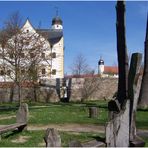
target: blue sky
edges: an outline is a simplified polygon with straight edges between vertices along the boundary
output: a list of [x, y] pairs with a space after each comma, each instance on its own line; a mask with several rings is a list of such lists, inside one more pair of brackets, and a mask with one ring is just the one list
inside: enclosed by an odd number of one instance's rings
[[[7, 19], [9, 15], [15, 11], [19, 11], [24, 22], [28, 16], [31, 22], [34, 27], [38, 27], [40, 21], [41, 23], [41, 28], [50, 28], [52, 19], [56, 15], [55, 7], [59, 7], [59, 15], [63, 21], [64, 33], [65, 55], [65, 73], [70, 74], [70, 68], [76, 56], [81, 53], [86, 58], [88, 63], [91, 67], [97, 71], [97, 64], [101, 55], [105, 61], [105, 65], [117, 65], [116, 39], [116, 11], [115, 9], [116, 1], [72, 1], [43, 1], [45, 2], [37, 1], [23, 1], [15, 1], [11, 2], [5, 1], [7, 2], [0, 2], [0, 28], [2, 28], [3, 22]], [[129, 54], [136, 52], [143, 52], [144, 48], [144, 43], [146, 27], [146, 23], [148, 7], [148, 1], [126, 1], [126, 28], [127, 46]]]

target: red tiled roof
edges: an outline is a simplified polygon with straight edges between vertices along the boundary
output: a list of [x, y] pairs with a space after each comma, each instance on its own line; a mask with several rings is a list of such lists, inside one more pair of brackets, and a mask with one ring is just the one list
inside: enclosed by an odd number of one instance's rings
[[116, 66], [104, 66], [104, 73], [107, 74], [118, 74], [118, 67]]

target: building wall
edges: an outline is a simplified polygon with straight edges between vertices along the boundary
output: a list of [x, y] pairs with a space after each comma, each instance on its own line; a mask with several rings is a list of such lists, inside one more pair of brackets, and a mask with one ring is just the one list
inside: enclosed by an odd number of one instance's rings
[[[110, 99], [111, 99], [117, 90], [118, 83], [118, 79], [114, 78], [68, 78], [70, 79], [66, 79], [67, 92], [68, 92], [67, 96], [69, 97], [69, 101], [74, 101], [91, 100]], [[42, 81], [40, 86], [38, 86], [36, 90], [37, 94], [37, 99], [38, 101], [47, 102], [56, 102], [60, 101], [61, 89], [63, 83], [63, 79], [52, 79], [50, 80]], [[0, 98], [0, 102], [7, 102], [11, 100], [10, 95], [11, 97], [12, 89], [11, 85], [6, 85], [7, 83], [5, 85], [2, 83], [0, 83], [0, 94], [1, 92]], [[22, 91], [22, 99], [29, 100], [33, 100], [33, 94], [34, 90], [32, 86], [28, 84], [26, 85], [24, 85]], [[14, 101], [17, 101], [18, 99], [17, 92], [17, 88], [14, 88]]]
[[56, 58], [53, 58], [52, 61], [52, 69], [55, 69], [56, 71], [56, 75], [52, 75], [51, 78], [64, 78], [64, 48], [63, 50], [64, 45], [64, 41], [63, 36], [60, 41], [53, 46], [53, 48], [52, 52], [55, 52], [56, 54]]
[[[46, 60], [42, 59], [40, 63], [38, 63], [38, 72], [41, 80], [42, 79], [48, 79], [63, 78], [64, 76], [64, 45], [64, 41], [63, 36], [60, 41], [53, 45], [52, 50], [50, 44], [46, 39], [44, 46], [43, 52], [45, 53]], [[34, 34], [38, 34], [29, 21], [28, 19], [22, 28], [21, 31], [26, 33], [28, 31], [30, 33]], [[3, 76], [0, 76], [0, 81], [10, 81], [9, 77], [5, 77], [7, 78], [5, 80]], [[51, 53], [52, 53], [55, 52], [56, 54], [56, 58], [51, 58]], [[42, 69], [45, 69], [46, 74], [42, 74]], [[53, 74], [52, 71], [55, 70], [56, 70], [56, 73]], [[41, 39], [42, 40], [44, 40], [42, 36]], [[0, 65], [2, 62], [4, 61], [0, 61]], [[25, 53], [26, 55], [29, 53]]]

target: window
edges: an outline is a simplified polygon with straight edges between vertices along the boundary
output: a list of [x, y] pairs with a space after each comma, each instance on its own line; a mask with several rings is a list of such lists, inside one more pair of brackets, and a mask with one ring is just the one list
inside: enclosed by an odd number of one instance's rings
[[28, 33], [29, 31], [27, 28], [26, 32]]
[[46, 71], [44, 67], [42, 70], [42, 75], [45, 75], [46, 73]]
[[54, 51], [52, 54], [51, 52], [51, 57], [54, 58], [56, 58], [56, 53]]
[[23, 53], [21, 53], [21, 58], [24, 58], [25, 56], [25, 54]]
[[53, 69], [52, 71], [52, 75], [56, 75], [56, 69]]
[[45, 57], [45, 53], [42, 53], [41, 56], [44, 60]]
[[0, 70], [0, 75], [3, 76], [4, 74], [4, 70]]
[[7, 70], [7, 75], [10, 76], [11, 74], [11, 70]]
[[34, 56], [34, 53], [30, 53], [30, 58], [34, 58], [35, 54]]
[[21, 73], [23, 73], [24, 75], [25, 71], [24, 68], [23, 70], [22, 68]]
[[28, 45], [29, 45], [29, 41], [26, 41], [25, 44]]
[[13, 59], [14, 56], [13, 53], [10, 53], [9, 57], [11, 58], [9, 59]]

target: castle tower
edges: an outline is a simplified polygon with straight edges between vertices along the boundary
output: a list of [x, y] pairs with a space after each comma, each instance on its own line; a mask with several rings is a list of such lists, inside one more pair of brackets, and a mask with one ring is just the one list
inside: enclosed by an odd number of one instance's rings
[[102, 75], [104, 71], [104, 62], [101, 57], [100, 60], [98, 62], [98, 74]]
[[63, 23], [61, 19], [58, 15], [57, 13], [57, 16], [52, 19], [52, 29], [63, 29], [63, 25], [62, 27]]
[[51, 53], [55, 55], [54, 56], [51, 61], [51, 78], [64, 78], [64, 45], [63, 28], [63, 22], [61, 18], [58, 15], [52, 19], [51, 33], [53, 34], [53, 38], [49, 39], [51, 40], [49, 41], [52, 46], [51, 47]]

